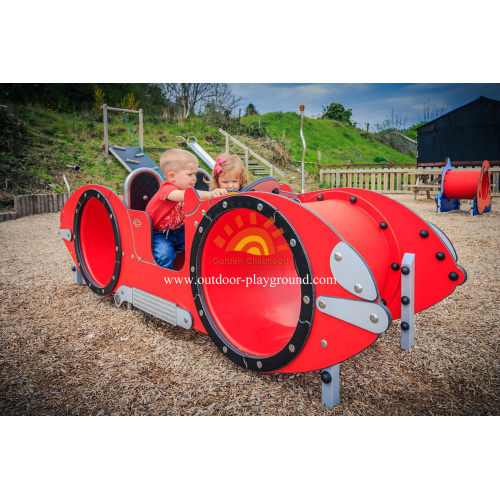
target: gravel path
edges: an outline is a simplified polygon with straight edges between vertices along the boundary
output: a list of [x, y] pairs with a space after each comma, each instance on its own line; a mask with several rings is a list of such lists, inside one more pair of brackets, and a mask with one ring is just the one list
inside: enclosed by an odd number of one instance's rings
[[206, 335], [173, 327], [139, 311], [115, 307], [112, 298], [98, 297], [85, 287], [74, 285], [70, 257], [57, 233], [59, 214], [36, 215], [0, 223], [0, 287], [1, 309], [0, 344], [0, 415], [496, 415], [500, 415], [499, 358], [500, 236], [499, 199], [493, 201], [493, 213], [470, 218], [467, 211], [435, 214], [435, 201], [403, 195], [394, 196], [429, 222], [437, 224], [451, 239], [468, 274], [468, 281], [442, 302], [418, 314], [416, 320], [415, 347], [408, 352], [400, 352], [399, 320], [372, 345], [356, 356], [342, 363], [340, 405], [332, 411], [322, 407], [319, 372], [296, 374], [260, 374], [244, 371], [221, 355]]

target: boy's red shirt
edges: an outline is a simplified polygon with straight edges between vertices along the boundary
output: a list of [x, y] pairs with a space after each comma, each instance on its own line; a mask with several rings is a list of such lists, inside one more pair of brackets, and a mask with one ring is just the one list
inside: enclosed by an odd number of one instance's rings
[[184, 202], [178, 202], [166, 199], [172, 191], [179, 190], [176, 186], [166, 180], [160, 187], [156, 194], [152, 197], [147, 206], [146, 211], [151, 219], [153, 228], [153, 230], [161, 231], [178, 228], [184, 224]]

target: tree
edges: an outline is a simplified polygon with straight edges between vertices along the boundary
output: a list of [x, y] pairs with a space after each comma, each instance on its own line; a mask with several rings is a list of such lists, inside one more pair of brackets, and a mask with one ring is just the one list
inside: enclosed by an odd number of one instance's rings
[[245, 109], [245, 111], [244, 115], [246, 116], [259, 115], [259, 113], [256, 108], [252, 103], [249, 103]]
[[351, 118], [352, 114], [352, 109], [345, 109], [343, 105], [339, 103], [332, 103], [325, 108], [323, 105], [323, 113], [320, 119], [326, 119], [335, 120], [352, 125], [350, 118]]
[[162, 86], [164, 93], [166, 99], [175, 103], [180, 107], [183, 118], [187, 118], [188, 116], [204, 109], [206, 104], [210, 104], [214, 110], [219, 112], [224, 113], [228, 110], [232, 113], [237, 106], [241, 103], [242, 98], [234, 95], [229, 84], [225, 83], [163, 83]]

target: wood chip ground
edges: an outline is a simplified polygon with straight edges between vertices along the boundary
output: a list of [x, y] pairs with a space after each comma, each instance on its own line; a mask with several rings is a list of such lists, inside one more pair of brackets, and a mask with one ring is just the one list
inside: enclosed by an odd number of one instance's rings
[[437, 225], [450, 237], [469, 279], [445, 300], [416, 315], [415, 347], [406, 353], [400, 350], [399, 319], [372, 346], [341, 364], [341, 385], [340, 404], [332, 411], [322, 407], [319, 371], [299, 374], [260, 374], [243, 370], [224, 357], [205, 334], [174, 327], [136, 309], [116, 308], [112, 298], [97, 297], [87, 287], [74, 285], [71, 259], [58, 234], [59, 214], [35, 215], [0, 224], [0, 282], [1, 314], [0, 343], [0, 415], [423, 415], [499, 415], [500, 263], [500, 208], [494, 199], [492, 213], [471, 218], [467, 210], [436, 215], [434, 201], [405, 195], [394, 196], [428, 221]]

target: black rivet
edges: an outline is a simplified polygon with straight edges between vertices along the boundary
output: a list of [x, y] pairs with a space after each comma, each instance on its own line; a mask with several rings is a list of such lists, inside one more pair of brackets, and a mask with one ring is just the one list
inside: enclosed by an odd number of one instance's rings
[[357, 202], [357, 197], [355, 196], [351, 196], [350, 198], [350, 202], [353, 203], [353, 204]]
[[323, 194], [319, 194], [317, 197], [318, 202], [319, 201], [322, 201], [324, 198]]
[[453, 281], [457, 281], [459, 277], [459, 275], [455, 272], [450, 272], [448, 276], [449, 276], [449, 279]]
[[381, 229], [385, 230], [386, 228], [387, 230], [388, 226], [387, 222], [383, 221], [385, 222], [382, 222], [379, 224]]
[[419, 233], [422, 238], [427, 238], [429, 236], [429, 232], [426, 230], [421, 230], [420, 233]]
[[382, 303], [385, 307], [387, 304], [386, 300], [382, 299], [381, 300]]
[[396, 271], [400, 269], [400, 265], [396, 262], [392, 263], [391, 266], [392, 270]]
[[443, 252], [437, 252], [436, 254], [436, 258], [441, 261], [445, 259], [445, 253]]
[[401, 273], [404, 275], [408, 275], [410, 272], [410, 271], [409, 267], [405, 266], [404, 265], [401, 269]]
[[323, 371], [321, 374], [321, 379], [323, 383], [328, 384], [332, 382], [332, 378], [329, 372]]
[[401, 299], [402, 304], [404, 305], [408, 305], [410, 302], [410, 301], [409, 297], [405, 296], [404, 295]]
[[71, 269], [73, 272], [76, 271], [76, 267], [73, 265]]
[[409, 323], [405, 322], [402, 322], [401, 325], [401, 329], [405, 331], [409, 330], [410, 326]]

